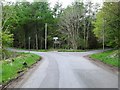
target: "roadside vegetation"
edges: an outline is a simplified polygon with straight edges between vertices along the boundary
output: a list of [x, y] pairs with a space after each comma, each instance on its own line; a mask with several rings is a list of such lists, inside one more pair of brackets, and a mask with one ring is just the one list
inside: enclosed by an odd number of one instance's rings
[[[120, 2], [105, 2], [101, 8], [99, 7], [100, 5], [96, 3], [96, 4], [91, 3], [93, 2], [86, 2], [88, 3], [74, 1], [71, 5], [68, 5], [65, 9], [59, 1], [55, 3], [54, 7], [52, 8], [50, 7], [50, 3], [48, 2], [37, 2], [33, 1], [32, 3], [28, 2], [18, 2], [16, 3], [3, 1], [4, 5], [3, 6], [3, 12], [2, 17], [3, 15], [2, 24], [3, 22], [2, 31], [0, 34], [2, 35], [2, 39], [0, 39], [0, 42], [1, 40], [3, 47], [2, 45], [3, 50], [5, 47], [3, 46], [9, 46], [17, 48], [43, 50], [41, 49], [46, 49], [45, 46], [47, 46], [47, 49], [55, 48], [58, 49], [62, 49], [69, 48], [77, 50], [78, 49], [94, 49], [101, 48], [103, 44], [106, 47], [114, 48], [118, 48], [119, 47], [118, 36], [119, 38], [119, 33], [120, 27], [119, 29], [118, 24], [120, 20], [120, 13], [119, 6]], [[45, 45], [45, 32], [47, 29], [47, 45]], [[54, 38], [57, 37], [56, 41]]]
[[[39, 50], [34, 49], [30, 49], [30, 51], [45, 52], [55, 51], [62, 52], [84, 52], [89, 50], [76, 49], [78, 50], [72, 49], [56, 49], [50, 48], [52, 49], [45, 49], [47, 50], [43, 49], [37, 49]], [[28, 50], [26, 49], [14, 48], [12, 49], [23, 50]], [[97, 50], [95, 49], [88, 49], [91, 50]]]
[[59, 49], [56, 51], [61, 52], [84, 52], [86, 50], [80, 50], [68, 49]]
[[19, 73], [24, 71], [28, 68], [34, 64], [38, 61], [40, 60], [40, 56], [34, 54], [26, 53], [19, 53], [17, 54], [19, 55], [14, 58], [9, 58], [5, 60], [1, 60], [0, 63], [2, 63], [1, 66], [2, 64], [1, 68], [2, 66], [2, 72], [0, 73], [0, 77], [2, 77], [2, 82], [0, 82], [0, 84], [5, 84], [11, 80], [16, 78], [19, 74]]
[[120, 66], [118, 60], [119, 59], [118, 54], [118, 50], [110, 50], [108, 51], [107, 51], [100, 53], [90, 55], [90, 59], [91, 58], [95, 60], [100, 60], [102, 62], [111, 66], [119, 67], [120, 69]]
[[[0, 33], [1, 38], [0, 39], [0, 63], [3, 63], [3, 70], [2, 74], [3, 78], [2, 82], [5, 83], [9, 81], [11, 79], [17, 76], [19, 71], [26, 69], [27, 68], [22, 65], [24, 61], [27, 62], [27, 67], [31, 66], [34, 63], [40, 58], [39, 56], [31, 54], [27, 54], [21, 53], [19, 54], [14, 52], [10, 52], [5, 48], [7, 47], [11, 47], [43, 52], [45, 52], [50, 51], [51, 47], [59, 51], [57, 52], [81, 52], [85, 50], [85, 51], [91, 49], [95, 49], [103, 47], [103, 49], [107, 47], [114, 48], [119, 48], [120, 46], [119, 42], [120, 28], [118, 24], [120, 21], [120, 10], [119, 5], [120, 7], [120, 2], [104, 2], [102, 7], [101, 8], [99, 4], [94, 4], [91, 2], [83, 3], [85, 2], [77, 2], [76, 0], [70, 5], [69, 5], [65, 8], [64, 9], [62, 5], [58, 0], [52, 9], [49, 2], [34, 2], [37, 0], [33, 0], [33, 2], [8, 2], [4, 0], [0, 4], [2, 8], [2, 24], [1, 22], [0, 27], [2, 30]], [[89, 57], [94, 58], [103, 62], [117, 67], [118, 63], [117, 56], [113, 56], [113, 52], [114, 53], [118, 52], [114, 50], [110, 51], [109, 51], [97, 54], [94, 54]], [[6, 62], [6, 60], [9, 61], [10, 59], [10, 63]], [[70, 50], [66, 50], [70, 48], [72, 49]], [[11, 62], [12, 59], [12, 64]]]
[[[44, 50], [45, 49], [37, 50], [38, 52], [49, 52], [49, 51], [58, 51], [58, 52], [84, 52], [85, 50], [74, 50], [74, 49], [47, 49], [47, 50]], [[33, 50], [34, 51], [34, 50]], [[35, 51], [36, 51], [36, 50]]]
[[[120, 2], [105, 2], [101, 8], [99, 7], [100, 5], [96, 3], [97, 4], [93, 4], [92, 2], [83, 3], [85, 2], [78, 2], [74, 1], [72, 4], [65, 8], [64, 9], [62, 5], [59, 1], [55, 3], [54, 7], [52, 8], [50, 7], [50, 3], [46, 2], [37, 2], [33, 1], [32, 3], [28, 2], [18, 2], [16, 3], [3, 1], [4, 5], [3, 6], [3, 12], [2, 17], [3, 15], [2, 24], [3, 22], [2, 31], [0, 34], [2, 35], [2, 39], [0, 39], [0, 43], [1, 41], [3, 46], [0, 46], [0, 47], [5, 48], [4, 46], [9, 46], [17, 48], [28, 49], [34, 49], [39, 50], [45, 49], [45, 30], [47, 30], [47, 49], [55, 48], [58, 49], [62, 49], [69, 48], [77, 50], [75, 49], [94, 49], [101, 48], [103, 43], [104, 47], [117, 48], [119, 47], [118, 36], [119, 38], [119, 33], [120, 27], [119, 29], [118, 24], [120, 20], [120, 13], [119, 6]], [[54, 38], [57, 37], [56, 41]]]

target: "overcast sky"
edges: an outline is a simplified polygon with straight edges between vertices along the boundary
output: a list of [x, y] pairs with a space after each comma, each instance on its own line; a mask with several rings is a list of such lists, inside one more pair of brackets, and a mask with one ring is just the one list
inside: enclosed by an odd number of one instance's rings
[[[52, 8], [54, 6], [55, 2], [60, 1], [58, 2], [62, 3], [63, 7], [67, 7], [69, 5], [73, 2], [75, 1], [73, 0], [49, 0], [49, 3], [50, 1]], [[94, 3], [98, 3], [102, 5], [103, 4], [103, 0], [84, 0], [82, 1], [86, 2], [90, 1]]]
[[[51, 7], [53, 7], [57, 1], [60, 1], [58, 2], [62, 3], [63, 8], [64, 8], [71, 4], [74, 0], [49, 0], [47, 1], [49, 2]], [[103, 2], [103, 0], [82, 0], [85, 2], [92, 1], [90, 2], [102, 4]], [[19, 0], [4, 0], [6, 1], [10, 1], [14, 2], [17, 1], [21, 1]], [[32, 2], [34, 0], [26, 0]], [[46, 0], [42, 0], [44, 1]]]

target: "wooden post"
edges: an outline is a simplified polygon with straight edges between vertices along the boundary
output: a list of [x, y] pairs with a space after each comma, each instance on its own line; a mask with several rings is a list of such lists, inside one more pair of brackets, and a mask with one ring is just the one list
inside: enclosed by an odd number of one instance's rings
[[104, 51], [105, 39], [105, 19], [103, 19], [103, 51]]
[[31, 37], [29, 37], [29, 53], [30, 51], [30, 41]]
[[86, 27], [85, 18], [84, 20], [84, 49], [85, 51], [86, 43]]
[[38, 51], [38, 37], [36, 32], [36, 48]]
[[45, 25], [45, 49], [47, 49], [47, 22]]

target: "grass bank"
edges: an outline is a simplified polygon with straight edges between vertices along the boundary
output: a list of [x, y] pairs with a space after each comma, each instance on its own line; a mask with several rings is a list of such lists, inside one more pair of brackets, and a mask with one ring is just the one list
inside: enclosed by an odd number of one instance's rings
[[24, 71], [29, 67], [35, 63], [39, 60], [40, 60], [40, 56], [34, 54], [26, 53], [21, 53], [20, 55], [14, 58], [10, 58], [5, 60], [2, 60], [0, 63], [3, 63], [1, 64], [0, 64], [2, 68], [2, 73], [1, 71], [0, 77], [2, 77], [2, 82], [0, 82], [0, 84], [5, 84], [11, 80], [15, 78], [19, 75], [19, 73]]
[[108, 51], [107, 51], [100, 53], [90, 55], [89, 57], [95, 60], [99, 60], [106, 64], [111, 65], [109, 66], [119, 67], [120, 69], [120, 66], [118, 60], [119, 59], [118, 56], [118, 50], [110, 50]]

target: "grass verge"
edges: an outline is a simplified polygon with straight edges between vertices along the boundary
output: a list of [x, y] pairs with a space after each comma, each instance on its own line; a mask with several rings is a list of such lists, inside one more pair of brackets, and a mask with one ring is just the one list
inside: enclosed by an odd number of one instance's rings
[[[20, 53], [22, 54], [14, 58], [10, 58], [6, 60], [2, 60], [0, 63], [3, 63], [1, 64], [0, 65], [2, 65], [2, 72], [1, 73], [3, 74], [0, 74], [1, 75], [3, 76], [1, 76], [0, 77], [2, 77], [2, 82], [0, 82], [0, 84], [5, 84], [11, 80], [15, 78], [19, 75], [19, 73], [24, 71], [32, 65], [35, 64], [39, 59], [40, 61], [40, 56], [34, 54], [26, 53]], [[23, 63], [26, 63], [24, 66]]]
[[86, 50], [79, 50], [67, 49], [58, 49], [58, 52], [84, 52]]
[[111, 66], [118, 67], [120, 68], [120, 66], [118, 60], [119, 59], [117, 53], [118, 55], [118, 50], [110, 50], [108, 51], [107, 51], [100, 53], [90, 55], [89, 57], [95, 60], [100, 60], [102, 62]]

